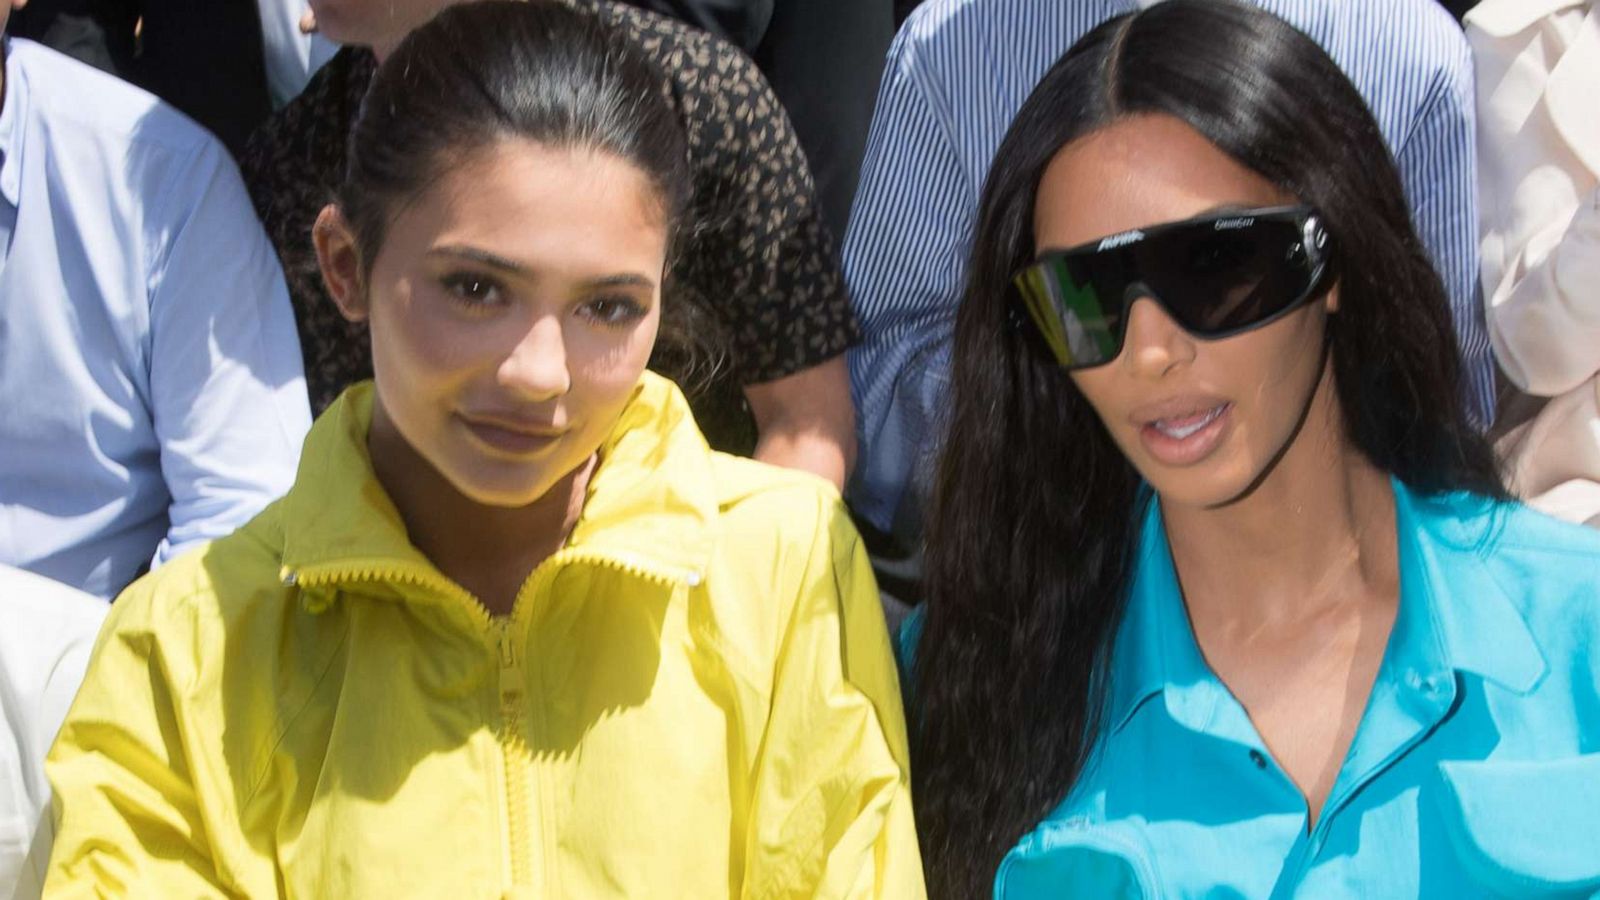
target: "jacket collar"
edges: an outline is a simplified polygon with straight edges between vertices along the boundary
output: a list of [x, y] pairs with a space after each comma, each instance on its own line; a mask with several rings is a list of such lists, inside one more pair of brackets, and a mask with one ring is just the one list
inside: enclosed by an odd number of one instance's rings
[[[1546, 671], [1545, 662], [1526, 624], [1489, 562], [1497, 543], [1501, 507], [1493, 501], [1460, 492], [1431, 498], [1418, 495], [1393, 478], [1401, 574], [1399, 611], [1383, 664], [1383, 671], [1416, 673], [1419, 684], [1435, 673], [1470, 672], [1519, 694], [1530, 691]], [[1220, 684], [1203, 659], [1187, 617], [1158, 504], [1152, 499], [1144, 516], [1133, 582], [1114, 651], [1106, 723], [1112, 732], [1121, 728], [1145, 700], [1165, 692], [1169, 710], [1197, 730], [1210, 721]]]
[[[686, 401], [673, 383], [647, 372], [641, 379], [612, 432], [600, 449], [600, 461], [590, 481], [582, 512], [565, 546], [660, 577], [695, 577], [703, 571], [711, 553], [718, 504], [709, 448], [693, 423]], [[351, 387], [316, 421], [306, 439], [295, 483], [283, 501], [283, 574], [287, 581], [304, 573], [381, 572], [386, 568], [432, 571], [433, 566], [409, 540], [403, 520], [374, 473], [367, 443], [374, 395], [371, 381]]]

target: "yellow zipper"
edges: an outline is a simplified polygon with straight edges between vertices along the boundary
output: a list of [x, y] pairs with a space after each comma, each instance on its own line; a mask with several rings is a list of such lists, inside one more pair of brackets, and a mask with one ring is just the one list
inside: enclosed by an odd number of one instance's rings
[[507, 834], [511, 882], [513, 886], [531, 885], [533, 881], [531, 861], [527, 852], [529, 846], [528, 771], [531, 759], [522, 723], [523, 695], [526, 684], [522, 667], [517, 655], [517, 641], [511, 629], [511, 620], [502, 618], [492, 622], [499, 654], [500, 737], [505, 781]]
[[340, 584], [382, 582], [417, 586], [453, 600], [473, 617], [490, 650], [497, 656], [501, 746], [506, 796], [506, 817], [510, 877], [514, 886], [530, 886], [535, 882], [529, 837], [535, 826], [530, 824], [529, 795], [530, 767], [536, 771], [540, 798], [539, 845], [543, 854], [544, 894], [559, 897], [558, 886], [552, 884], [555, 866], [554, 792], [547, 766], [538, 766], [531, 753], [523, 713], [529, 708], [536, 714], [538, 731], [546, 730], [542, 703], [527, 701], [528, 677], [518, 653], [525, 643], [534, 600], [557, 568], [579, 563], [615, 570], [668, 587], [684, 582], [692, 587], [700, 584], [700, 573], [690, 569], [671, 572], [653, 566], [574, 548], [563, 548], [540, 563], [523, 584], [508, 616], [495, 616], [473, 595], [432, 568], [388, 560], [353, 561], [298, 570], [282, 569], [283, 583], [308, 588]]

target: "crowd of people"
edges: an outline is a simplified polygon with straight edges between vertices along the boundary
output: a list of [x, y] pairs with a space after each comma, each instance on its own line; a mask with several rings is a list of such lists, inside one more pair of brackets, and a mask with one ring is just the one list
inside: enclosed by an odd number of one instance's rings
[[1593, 0], [945, 0], [513, 0], [6, 0], [0, 30], [0, 896], [982, 897], [1600, 896], [1600, 114], [1600, 6]]

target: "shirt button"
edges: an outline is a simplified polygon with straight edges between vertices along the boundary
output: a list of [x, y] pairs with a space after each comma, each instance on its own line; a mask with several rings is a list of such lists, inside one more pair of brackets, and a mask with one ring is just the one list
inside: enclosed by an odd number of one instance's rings
[[1252, 762], [1258, 769], [1263, 770], [1267, 767], [1267, 760], [1263, 753], [1256, 749], [1249, 750], [1249, 756]]

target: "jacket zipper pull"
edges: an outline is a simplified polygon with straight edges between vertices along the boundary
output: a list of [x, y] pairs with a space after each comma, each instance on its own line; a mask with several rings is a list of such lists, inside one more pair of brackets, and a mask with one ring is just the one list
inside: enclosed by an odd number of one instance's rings
[[513, 703], [521, 694], [523, 690], [522, 668], [517, 656], [514, 638], [509, 621], [497, 623], [497, 640], [500, 668], [500, 690], [503, 703]]

